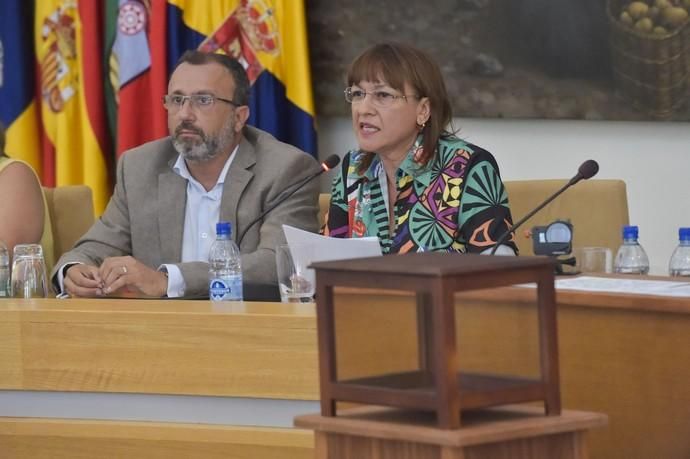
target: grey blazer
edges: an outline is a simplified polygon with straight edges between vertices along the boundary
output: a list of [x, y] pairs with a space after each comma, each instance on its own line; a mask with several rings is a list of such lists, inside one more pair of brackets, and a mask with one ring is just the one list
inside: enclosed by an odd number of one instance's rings
[[[115, 190], [103, 215], [75, 245], [73, 249], [63, 255], [56, 264], [51, 277], [55, 277], [58, 268], [68, 263], [79, 262], [98, 266], [108, 257], [130, 255], [154, 269], [165, 263], [178, 265], [186, 283], [185, 296], [199, 296], [208, 292], [208, 264], [204, 262], [181, 262], [187, 181], [175, 173], [172, 168], [178, 156], [169, 137], [142, 145], [125, 153], [119, 160]], [[266, 132], [247, 126], [225, 181], [221, 201], [220, 218], [231, 222], [235, 239], [267, 207], [272, 204], [286, 188], [318, 170], [318, 164], [312, 157], [294, 147], [279, 141]], [[276, 284], [275, 247], [285, 241], [281, 225], [286, 224], [310, 231], [318, 231], [318, 183], [314, 180], [266, 215], [263, 220], [250, 228], [241, 242], [243, 276], [245, 282]]]

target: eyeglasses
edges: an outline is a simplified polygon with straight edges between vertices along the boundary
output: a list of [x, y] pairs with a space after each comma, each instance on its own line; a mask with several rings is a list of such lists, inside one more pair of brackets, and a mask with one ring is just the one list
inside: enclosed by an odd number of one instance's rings
[[351, 87], [349, 87], [344, 90], [345, 100], [350, 103], [362, 103], [367, 95], [372, 96], [372, 103], [379, 107], [390, 107], [396, 100], [400, 99], [407, 100], [408, 97], [418, 98], [419, 96], [411, 94], [409, 95], [397, 95], [383, 90], [373, 91], [369, 92]]
[[237, 107], [242, 106], [232, 100], [219, 97], [209, 94], [196, 94], [190, 95], [171, 94], [163, 96], [163, 103], [166, 109], [170, 111], [176, 111], [180, 109], [184, 106], [185, 101], [189, 100], [192, 108], [203, 110], [208, 110], [212, 108], [216, 101], [221, 101]]

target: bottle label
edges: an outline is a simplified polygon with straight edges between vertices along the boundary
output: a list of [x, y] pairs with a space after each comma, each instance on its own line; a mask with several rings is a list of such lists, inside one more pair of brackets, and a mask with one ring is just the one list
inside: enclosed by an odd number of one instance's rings
[[212, 301], [240, 301], [243, 299], [242, 290], [242, 276], [229, 276], [224, 278], [217, 278], [211, 279], [209, 286], [209, 296]]
[[228, 285], [226, 284], [225, 280], [221, 279], [212, 279], [210, 282], [209, 293], [210, 299], [214, 301], [221, 301], [225, 299], [229, 291]]

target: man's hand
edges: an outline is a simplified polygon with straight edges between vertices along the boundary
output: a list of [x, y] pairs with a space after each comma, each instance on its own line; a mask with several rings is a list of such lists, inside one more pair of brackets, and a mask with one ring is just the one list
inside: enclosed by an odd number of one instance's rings
[[142, 295], [152, 297], [162, 297], [167, 294], [168, 280], [164, 273], [153, 269], [147, 266], [130, 256], [124, 257], [111, 257], [104, 260], [99, 269], [99, 275], [102, 280], [103, 294], [110, 294], [124, 288]]
[[71, 297], [94, 297], [103, 295], [102, 286], [102, 281], [99, 273], [99, 269], [93, 266], [82, 264], [75, 264], [68, 267], [64, 279], [64, 289]]

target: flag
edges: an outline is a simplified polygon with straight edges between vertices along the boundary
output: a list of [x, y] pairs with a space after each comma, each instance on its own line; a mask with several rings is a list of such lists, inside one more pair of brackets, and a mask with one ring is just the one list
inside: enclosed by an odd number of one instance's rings
[[105, 83], [108, 118], [111, 135], [115, 142], [115, 149], [117, 156], [128, 150], [144, 143], [168, 135], [167, 118], [162, 102], [162, 96], [166, 93], [167, 81], [166, 47], [160, 45], [166, 41], [166, 16], [167, 4], [165, 0], [106, 0], [105, 37], [106, 48], [105, 67], [108, 71]]
[[36, 169], [45, 187], [84, 183], [92, 188], [97, 216], [104, 209], [111, 192], [111, 176], [116, 154], [151, 140], [167, 135], [167, 119], [161, 100], [166, 91], [168, 78], [175, 64], [184, 51], [197, 48], [207, 51], [227, 53], [239, 59], [246, 68], [252, 83], [249, 123], [274, 134], [279, 139], [292, 144], [316, 156], [316, 139], [303, 0], [44, 0], [37, 2], [22, 0], [4, 0], [0, 5], [0, 119], [8, 128], [6, 149], [11, 156], [27, 161]]
[[[7, 129], [7, 143], [5, 149], [9, 156], [27, 161], [41, 177], [42, 168], [41, 148], [38, 135], [39, 125], [37, 106], [34, 100], [35, 92], [35, 61], [33, 49], [33, 4], [24, 0], [5, 0], [0, 5], [0, 120]], [[51, 182], [43, 177], [44, 184], [49, 185]]]
[[93, 190], [94, 206], [97, 215], [102, 212], [110, 195], [107, 154], [109, 150], [103, 92], [103, 73], [101, 65], [102, 37], [100, 30], [103, 14], [101, 2], [82, 0], [43, 0], [36, 3], [34, 30], [35, 53], [39, 68], [40, 101], [44, 140], [43, 150], [45, 159], [54, 156], [55, 185], [86, 184]]
[[194, 0], [169, 0], [168, 15], [168, 63], [169, 72], [185, 50], [196, 48], [205, 51], [226, 53], [240, 60], [247, 71], [252, 86], [249, 123], [274, 135], [280, 140], [290, 143], [315, 156], [317, 152], [316, 146], [315, 115], [312, 96], [304, 4], [302, 0], [220, 0], [209, 2]]

